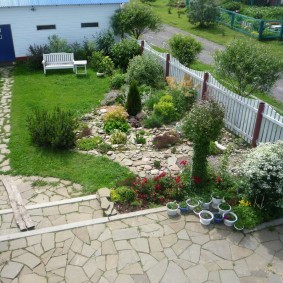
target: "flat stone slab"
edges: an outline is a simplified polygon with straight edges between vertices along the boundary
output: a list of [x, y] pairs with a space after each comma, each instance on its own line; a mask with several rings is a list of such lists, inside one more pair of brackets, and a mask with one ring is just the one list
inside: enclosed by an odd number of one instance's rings
[[106, 197], [106, 198], [110, 198], [110, 189], [106, 188], [102, 188], [97, 191], [97, 196], [98, 194], [99, 198]]

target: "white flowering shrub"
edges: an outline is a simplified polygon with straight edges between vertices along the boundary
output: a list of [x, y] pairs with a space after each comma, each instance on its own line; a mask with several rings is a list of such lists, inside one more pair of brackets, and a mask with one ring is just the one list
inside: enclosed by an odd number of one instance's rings
[[275, 208], [283, 208], [283, 141], [278, 141], [277, 143], [271, 144], [272, 143], [261, 144], [249, 154], [246, 161], [242, 165], [240, 169], [241, 173], [246, 179], [248, 183], [247, 192], [249, 198], [252, 203], [270, 212]]

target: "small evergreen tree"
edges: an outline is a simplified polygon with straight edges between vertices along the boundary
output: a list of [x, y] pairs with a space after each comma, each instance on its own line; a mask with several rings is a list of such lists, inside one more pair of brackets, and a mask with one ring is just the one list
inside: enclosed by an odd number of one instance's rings
[[130, 85], [130, 88], [128, 93], [126, 106], [128, 114], [132, 116], [134, 116], [138, 114], [141, 110], [142, 106], [141, 104], [141, 100], [137, 85], [136, 81], [134, 80], [133, 80]]

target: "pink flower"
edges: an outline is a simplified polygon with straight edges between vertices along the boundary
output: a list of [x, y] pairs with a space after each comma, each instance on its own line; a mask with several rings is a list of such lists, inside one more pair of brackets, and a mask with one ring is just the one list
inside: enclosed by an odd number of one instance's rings
[[181, 162], [180, 160], [180, 165], [184, 165], [183, 166], [187, 165], [187, 161], [186, 160], [182, 160]]

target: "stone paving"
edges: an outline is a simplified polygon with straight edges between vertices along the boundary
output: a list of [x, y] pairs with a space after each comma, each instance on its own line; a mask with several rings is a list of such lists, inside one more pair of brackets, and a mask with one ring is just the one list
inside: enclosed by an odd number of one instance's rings
[[14, 81], [10, 74], [13, 67], [6, 67], [4, 68], [0, 68], [0, 71], [2, 75], [2, 81], [3, 85], [0, 92], [0, 171], [5, 172], [11, 170], [8, 155], [10, 154], [10, 150], [8, 149], [8, 145], [10, 138], [10, 115], [11, 93], [11, 88]]
[[[78, 201], [74, 203], [56, 205], [47, 207], [41, 207], [33, 209], [28, 209], [28, 214], [30, 215], [32, 220], [35, 225], [35, 229], [37, 229], [77, 222], [94, 219], [103, 217], [103, 211], [102, 211], [98, 200], [94, 199], [92, 200], [82, 201]], [[20, 232], [12, 212], [1, 215], [1, 210], [0, 213], [0, 235], [5, 235]]]
[[150, 282], [154, 283], [161, 282], [167, 283], [172, 281], [192, 283], [209, 282], [234, 283], [238, 282], [245, 283], [276, 283], [283, 282], [283, 226], [279, 226], [271, 231], [265, 230], [245, 236], [224, 226], [208, 227], [202, 226], [195, 215], [181, 216], [175, 219], [169, 219], [165, 211], [136, 217], [129, 218], [68, 230], [32, 236], [14, 240], [0, 242], [0, 282], [6, 283], [11, 282], [37, 282], [66, 282], [70, 283], [91, 282], [107, 283]]

